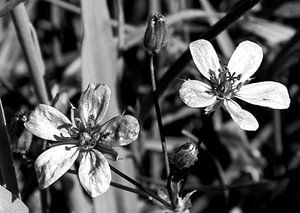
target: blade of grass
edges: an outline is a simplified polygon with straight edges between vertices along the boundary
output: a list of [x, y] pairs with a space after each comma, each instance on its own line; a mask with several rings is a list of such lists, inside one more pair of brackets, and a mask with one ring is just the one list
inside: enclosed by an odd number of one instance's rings
[[[224, 56], [225, 56], [228, 58], [230, 57], [234, 50], [234, 46], [233, 42], [230, 37], [227, 31], [225, 30], [217, 36], [216, 39]], [[211, 25], [215, 24], [219, 19], [215, 14], [217, 13], [208, 0], [199, 0], [204, 10], [210, 14], [211, 15], [207, 16], [207, 19], [210, 24]]]
[[[113, 37], [111, 23], [106, 0], [81, 0], [82, 14], [84, 33], [81, 56], [82, 56], [81, 64], [82, 66], [82, 87], [84, 90], [90, 82], [103, 83], [107, 84], [111, 88], [112, 94], [110, 101], [110, 105], [106, 114], [106, 119], [121, 114], [118, 105], [118, 83], [117, 81], [122, 62], [121, 60], [117, 58], [117, 48], [114, 42]], [[113, 213], [121, 211], [127, 213], [136, 212], [138, 207], [136, 195], [110, 188], [110, 190], [103, 195], [95, 199], [95, 212], [108, 212]], [[134, 172], [132, 162], [123, 160], [117, 163], [119, 165], [113, 164], [117, 167], [121, 167], [132, 177]], [[118, 183], [123, 184], [123, 180], [119, 176], [113, 177]]]
[[3, 16], [4, 16], [9, 12], [15, 7], [19, 4], [25, 1], [26, 0], [10, 0], [4, 3], [5, 4], [0, 5], [0, 17]]
[[16, 177], [15, 169], [14, 168], [12, 154], [10, 148], [10, 139], [8, 133], [6, 121], [1, 99], [0, 97], [0, 139], [1, 137], [0, 144], [0, 165], [2, 176], [6, 186], [6, 188], [16, 196], [19, 196], [19, 192], [18, 185]]
[[48, 104], [49, 100], [44, 79], [43, 75], [45, 70], [41, 70], [42, 68], [41, 63], [42, 59], [38, 53], [38, 49], [37, 44], [34, 40], [32, 32], [31, 23], [30, 23], [26, 9], [23, 3], [21, 3], [11, 11], [13, 21], [17, 34], [20, 43], [23, 50], [24, 54], [30, 74], [35, 92], [37, 95], [39, 102], [42, 103]]

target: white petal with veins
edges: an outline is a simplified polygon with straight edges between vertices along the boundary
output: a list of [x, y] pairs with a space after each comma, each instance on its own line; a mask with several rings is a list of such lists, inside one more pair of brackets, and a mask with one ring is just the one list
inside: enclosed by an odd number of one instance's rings
[[179, 91], [180, 97], [184, 103], [190, 107], [196, 108], [200, 107], [204, 107], [208, 106], [212, 104], [216, 101], [216, 97], [211, 91], [211, 87], [208, 85], [200, 81], [194, 80], [188, 80], [183, 83]]
[[189, 48], [190, 49], [193, 60], [200, 73], [209, 80], [210, 80], [210, 76], [209, 72], [210, 70], [216, 73], [216, 76], [218, 76], [218, 71], [220, 68], [220, 64], [219, 59], [215, 50], [210, 42], [206, 40], [200, 39], [190, 43]]
[[79, 152], [78, 148], [74, 147], [74, 145], [58, 145], [43, 152], [36, 160], [34, 165], [38, 182], [41, 189], [47, 188], [49, 186], [57, 180], [64, 174], [68, 171], [75, 161], [77, 159]]
[[231, 117], [242, 129], [250, 131], [256, 131], [259, 126], [259, 125], [255, 117], [249, 112], [241, 108], [237, 103], [232, 100], [224, 100], [224, 106], [227, 111], [230, 115]]
[[108, 163], [103, 154], [96, 150], [90, 150], [92, 151], [85, 152], [83, 153], [83, 157], [80, 163], [79, 170], [78, 175], [79, 173], [79, 180], [83, 187], [91, 197], [95, 197], [100, 195], [107, 191], [110, 185], [111, 179], [111, 171]]
[[70, 120], [62, 113], [53, 107], [44, 104], [40, 104], [34, 109], [36, 110], [32, 111], [24, 125], [28, 131], [29, 131], [33, 134], [41, 138], [48, 140], [57, 141], [66, 140], [66, 139], [71, 137], [68, 128], [72, 126], [72, 124]]
[[277, 82], [270, 81], [266, 81], [264, 82], [254, 83], [243, 86], [241, 88], [236, 94], [236, 97], [240, 99], [249, 103], [261, 106], [268, 107], [275, 109], [284, 109], [288, 108], [290, 104], [290, 100], [287, 88], [282, 84]]
[[263, 57], [263, 52], [261, 47], [255, 43], [250, 41], [244, 41], [238, 45], [230, 59], [228, 64], [228, 68], [230, 73], [236, 73], [236, 75], [242, 74], [241, 78], [238, 82], [243, 82], [247, 80], [256, 72], [260, 65], [262, 61]]

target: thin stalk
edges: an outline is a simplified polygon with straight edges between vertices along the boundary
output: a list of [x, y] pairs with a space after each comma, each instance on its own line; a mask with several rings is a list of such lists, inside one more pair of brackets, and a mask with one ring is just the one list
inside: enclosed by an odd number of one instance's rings
[[[236, 21], [249, 10], [257, 4], [260, 0], [242, 0], [236, 4], [226, 15], [210, 28], [201, 35], [200, 38], [209, 40], [213, 40], [216, 36], [226, 29], [232, 24]], [[191, 59], [191, 55], [189, 49], [187, 49], [169, 68], [164, 75], [160, 80], [157, 85], [157, 95], [160, 96], [176, 78]], [[142, 105], [143, 113], [140, 117], [140, 120], [144, 120], [152, 107], [151, 96], [147, 96], [145, 100]]]
[[15, 195], [19, 197], [19, 192], [17, 180], [15, 170], [14, 168], [12, 154], [10, 148], [10, 141], [8, 133], [6, 121], [1, 99], [0, 97], [0, 139], [1, 137], [0, 144], [0, 167], [3, 180], [6, 185], [6, 188]]
[[167, 180], [167, 189], [168, 193], [171, 203], [172, 208], [175, 209], [176, 207], [175, 199], [173, 191], [174, 191], [172, 187], [172, 179], [173, 175], [172, 173], [174, 172], [171, 172], [168, 177]]
[[149, 197], [153, 198], [161, 203], [167, 208], [171, 209], [171, 207], [169, 203], [161, 198], [157, 195], [149, 190], [145, 188], [144, 187], [144, 186], [135, 180], [131, 178], [119, 170], [110, 165], [111, 170], [129, 182], [134, 185], [139, 189], [149, 196]]
[[42, 211], [44, 213], [49, 213], [50, 211], [49, 198], [50, 200], [49, 193], [49, 189], [43, 189], [45, 190], [41, 190], [41, 195]]
[[56, 6], [64, 9], [68, 11], [72, 12], [76, 14], [80, 14], [81, 12], [81, 11], [80, 7], [77, 7], [77, 6], [64, 1], [52, 0], [43, 0], [50, 3]]
[[158, 100], [157, 90], [156, 85], [156, 75], [157, 65], [155, 65], [155, 61], [154, 60], [156, 59], [154, 54], [150, 54], [150, 66], [151, 76], [152, 90], [153, 100], [155, 108], [158, 126], [160, 134], [161, 144], [162, 148], [162, 152], [166, 169], [167, 177], [169, 176], [170, 172], [170, 168], [167, 151], [166, 144], [166, 142], [163, 128], [162, 119], [160, 108]]
[[274, 131], [275, 153], [277, 157], [280, 157], [282, 154], [283, 150], [282, 139], [281, 122], [281, 115], [279, 110], [275, 110], [273, 111], [274, 119], [274, 127], [275, 131]]
[[[111, 181], [110, 185], [117, 188], [133, 193], [137, 194], [144, 197], [148, 199], [152, 199], [153, 198], [148, 195], [148, 194], [143, 191], [130, 187], [124, 185]], [[69, 170], [68, 171], [69, 174], [77, 175], [79, 173], [76, 171], [71, 169]]]
[[153, 53], [154, 54], [150, 54], [150, 68], [151, 76], [152, 92], [154, 105], [156, 114], [159, 131], [160, 135], [162, 151], [165, 166], [166, 170], [167, 182], [167, 189], [168, 193], [171, 203], [171, 205], [173, 209], [176, 207], [174, 195], [172, 188], [171, 182], [172, 180], [172, 175], [170, 172], [170, 167], [167, 150], [165, 136], [162, 122], [162, 118], [159, 104], [156, 86], [156, 73], [158, 65], [157, 66], [156, 60], [158, 56], [157, 54]]
[[140, 190], [132, 188], [133, 187], [124, 186], [126, 185], [119, 184], [115, 182], [111, 182], [110, 185], [117, 188], [130, 192], [136, 194], [140, 196], [142, 196], [148, 199], [153, 199], [147, 195], [147, 194]]
[[[223, 189], [224, 202], [225, 208], [225, 212], [229, 211], [228, 210], [227, 208], [228, 206], [229, 196], [230, 190], [229, 192], [228, 187], [225, 180], [225, 176], [224, 171], [220, 163], [217, 158], [213, 155], [205, 148], [204, 150], [206, 151], [212, 160], [215, 165], [217, 172], [217, 174], [219, 181], [220, 184]], [[199, 146], [198, 148], [200, 148]]]
[[23, 50], [32, 81], [34, 89], [37, 95], [39, 102], [42, 103], [48, 104], [49, 100], [45, 83], [43, 76], [44, 70], [41, 70], [41, 60], [38, 54], [36, 45], [33, 40], [31, 31], [30, 27], [30, 23], [26, 9], [23, 3], [21, 3], [11, 11], [12, 18], [17, 34], [20, 43]]
[[122, 2], [121, 0], [116, 0], [117, 6], [117, 17], [118, 25], [117, 29], [118, 41], [118, 49], [119, 51], [123, 50], [125, 43], [125, 37], [124, 22], [125, 24], [124, 17], [124, 13], [123, 9]]

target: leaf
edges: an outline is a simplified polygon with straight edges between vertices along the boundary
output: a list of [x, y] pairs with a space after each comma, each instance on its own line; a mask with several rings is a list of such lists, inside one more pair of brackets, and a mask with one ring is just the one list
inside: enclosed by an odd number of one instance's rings
[[29, 210], [25, 204], [18, 198], [9, 191], [3, 187], [1, 185], [0, 188], [0, 212], [15, 213], [28, 213], [29, 211]]
[[[225, 56], [228, 58], [231, 56], [234, 50], [234, 44], [230, 36], [226, 30], [225, 30], [217, 36], [216, 39], [224, 56]], [[207, 19], [209, 23], [211, 26], [217, 22], [217, 21], [222, 18], [218, 16], [215, 10], [208, 0], [200, 0], [200, 2], [204, 10], [208, 12], [209, 14], [207, 17]]]
[[[82, 56], [82, 67], [81, 71], [82, 81], [82, 88], [85, 89], [90, 82], [101, 83], [107, 84], [111, 88], [112, 92], [110, 101], [110, 105], [106, 114], [106, 118], [111, 118], [120, 114], [118, 106], [117, 90], [118, 92], [117, 81], [118, 75], [120, 68], [118, 65], [123, 62], [119, 60], [118, 61], [116, 45], [114, 44], [114, 40], [110, 23], [110, 18], [107, 5], [106, 0], [81, 0], [81, 4], [84, 33], [81, 56]], [[110, 189], [104, 196], [99, 196], [94, 203], [94, 212], [103, 212], [118, 213], [120, 208], [125, 213], [137, 212], [138, 201], [136, 196], [119, 190]], [[118, 162], [117, 167], [121, 167], [122, 169], [126, 170], [128, 175], [134, 176], [132, 164], [129, 160], [125, 162]], [[115, 180], [119, 183], [127, 183], [118, 176]]]
[[111, 102], [113, 102], [110, 106], [107, 116], [112, 117], [119, 113], [118, 111], [116, 91], [117, 81], [117, 76], [119, 71], [116, 46], [114, 43], [112, 29], [109, 21], [110, 19], [108, 12], [107, 5], [105, 0], [89, 0], [91, 1], [81, 0], [84, 34], [81, 53], [81, 63], [82, 88], [85, 89], [91, 82], [108, 84], [112, 91]]
[[0, 17], [5, 15], [10, 12], [10, 11], [21, 3], [25, 1], [26, 0], [10, 0], [4, 3], [5, 4], [0, 5]]
[[281, 23], [268, 20], [260, 18], [253, 17], [249, 17], [248, 19], [240, 21], [240, 26], [245, 30], [266, 40], [266, 42], [273, 46], [273, 45], [278, 44], [278, 43], [287, 41], [293, 37], [296, 32], [296, 30], [290, 26]]
[[300, 2], [298, 1], [291, 1], [293, 2], [289, 2], [282, 4], [277, 10], [276, 8], [275, 12], [274, 12], [276, 16], [283, 18], [299, 18], [300, 16]]
[[265, 160], [262, 156], [260, 152], [255, 146], [251, 146], [245, 131], [240, 128], [234, 121], [230, 121], [226, 122], [218, 132], [221, 141], [227, 148], [230, 154], [231, 158], [231, 164], [228, 170], [226, 171], [228, 175], [227, 177], [228, 179], [227, 183], [229, 183], [241, 172], [246, 172], [252, 174], [253, 180], [258, 181], [259, 175], [266, 164]]

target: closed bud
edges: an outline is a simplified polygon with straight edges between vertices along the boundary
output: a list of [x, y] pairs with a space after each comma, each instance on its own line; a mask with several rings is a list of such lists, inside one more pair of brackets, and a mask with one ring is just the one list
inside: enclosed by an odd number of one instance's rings
[[158, 54], [162, 48], [166, 43], [167, 35], [167, 27], [165, 19], [165, 17], [161, 14], [157, 12], [158, 13], [152, 14], [154, 15], [149, 16], [148, 21], [147, 30], [146, 28], [144, 39], [144, 45], [147, 51], [151, 54], [155, 53]]
[[198, 153], [197, 144], [196, 144], [193, 142], [188, 142], [175, 149], [175, 150], [171, 155], [170, 161], [171, 163], [175, 168], [180, 170], [189, 168], [191, 166], [196, 162], [198, 158], [197, 157]]

